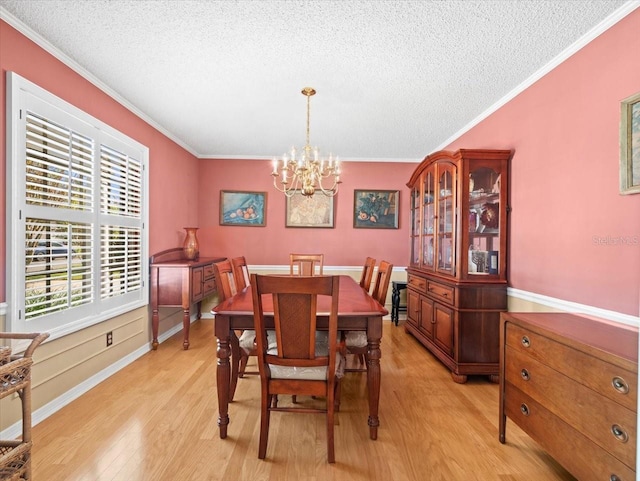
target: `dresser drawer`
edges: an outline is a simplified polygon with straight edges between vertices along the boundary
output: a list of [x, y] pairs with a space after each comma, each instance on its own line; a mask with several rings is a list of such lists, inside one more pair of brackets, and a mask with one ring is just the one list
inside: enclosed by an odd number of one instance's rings
[[543, 445], [545, 449], [553, 453], [554, 457], [580, 481], [591, 481], [617, 479], [621, 481], [632, 481], [636, 479], [634, 470], [603, 450], [590, 440], [545, 408], [535, 400], [509, 383], [505, 383], [505, 414], [534, 439]]
[[[636, 415], [634, 411], [627, 409], [588, 387], [570, 378], [533, 358], [521, 349], [507, 346], [505, 350], [505, 381], [513, 385], [545, 406], [548, 410], [594, 442], [629, 466], [635, 466], [636, 444]], [[565, 362], [572, 362], [570, 358]]]
[[408, 275], [408, 287], [413, 289], [421, 293], [427, 293], [427, 283], [426, 279], [412, 275]]
[[204, 278], [207, 279], [213, 278], [215, 274], [214, 268], [213, 264], [208, 264], [203, 267], [204, 271]]
[[455, 289], [451, 287], [440, 284], [429, 280], [427, 283], [427, 292], [440, 300], [452, 305], [454, 304]]
[[206, 280], [203, 285], [203, 296], [207, 296], [215, 291], [216, 287], [215, 279], [211, 278], [211, 279]]
[[520, 351], [575, 380], [587, 386], [628, 409], [635, 411], [637, 407], [637, 389], [638, 377], [636, 373], [594, 357], [584, 352], [575, 349], [508, 322], [506, 326], [505, 343], [516, 351]]

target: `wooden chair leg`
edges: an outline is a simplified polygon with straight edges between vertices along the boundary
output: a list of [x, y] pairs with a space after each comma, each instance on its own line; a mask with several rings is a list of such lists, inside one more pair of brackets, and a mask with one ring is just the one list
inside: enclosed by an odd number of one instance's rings
[[245, 373], [245, 371], [248, 361], [249, 356], [248, 355], [244, 350], [245, 349], [241, 349], [240, 352], [239, 369], [238, 373], [238, 377], [243, 378]]
[[336, 386], [334, 386], [334, 391], [329, 393], [329, 399], [327, 399], [327, 454], [329, 463], [335, 463], [334, 436], [334, 416], [335, 400], [334, 395]]
[[240, 359], [240, 354], [241, 350], [239, 346], [239, 340], [235, 332], [231, 330], [230, 335], [231, 359], [231, 372], [230, 379], [229, 400], [232, 401], [233, 400], [237, 384], [238, 378]]
[[272, 402], [273, 395], [267, 395], [261, 397], [261, 422], [260, 429], [259, 448], [258, 459], [265, 459], [267, 447], [269, 430], [270, 418], [270, 406]]

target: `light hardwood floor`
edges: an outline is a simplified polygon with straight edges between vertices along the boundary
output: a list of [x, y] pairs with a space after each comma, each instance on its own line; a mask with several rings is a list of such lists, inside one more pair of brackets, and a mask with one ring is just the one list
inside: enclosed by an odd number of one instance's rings
[[[230, 405], [230, 421], [227, 440], [219, 439], [217, 424], [216, 369], [216, 347], [212, 320], [201, 320], [191, 326], [191, 349], [183, 351], [180, 333], [33, 428], [33, 481], [211, 481], [215, 480], [332, 481], [418, 481], [429, 480], [466, 481], [537, 481], [574, 479], [513, 423], [507, 422], [507, 444], [498, 442], [498, 386], [481, 377], [460, 386], [452, 381], [448, 371], [401, 327], [385, 321], [381, 362], [382, 376], [379, 435], [376, 441], [368, 439], [366, 387], [364, 373], [348, 373], [343, 382], [341, 411], [337, 414], [335, 434], [336, 465], [326, 463], [326, 433], [323, 414], [273, 413], [266, 461], [257, 459], [259, 426], [259, 379], [255, 374], [239, 380], [235, 401]], [[299, 402], [319, 402], [305, 398]]]

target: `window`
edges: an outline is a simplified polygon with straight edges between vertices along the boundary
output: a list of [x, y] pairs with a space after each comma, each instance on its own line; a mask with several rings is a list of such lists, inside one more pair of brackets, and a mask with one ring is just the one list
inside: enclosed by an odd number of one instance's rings
[[7, 85], [8, 108], [11, 116], [7, 128], [10, 157], [7, 161], [7, 198], [8, 204], [7, 249], [8, 328], [14, 332], [49, 332], [52, 337], [58, 337], [147, 304], [148, 296], [144, 278], [148, 265], [146, 225], [148, 215], [146, 166], [148, 161], [147, 148], [14, 73], [9, 73]]

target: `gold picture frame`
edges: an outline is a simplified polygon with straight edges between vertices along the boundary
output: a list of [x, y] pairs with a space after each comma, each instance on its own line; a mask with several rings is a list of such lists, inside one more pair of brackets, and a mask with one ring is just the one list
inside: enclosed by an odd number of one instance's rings
[[640, 193], [640, 92], [625, 99], [621, 103], [620, 144], [620, 194], [633, 194]]
[[286, 198], [285, 227], [327, 228], [334, 228], [334, 198], [317, 193], [309, 197], [303, 196], [300, 191], [296, 191], [293, 196]]

